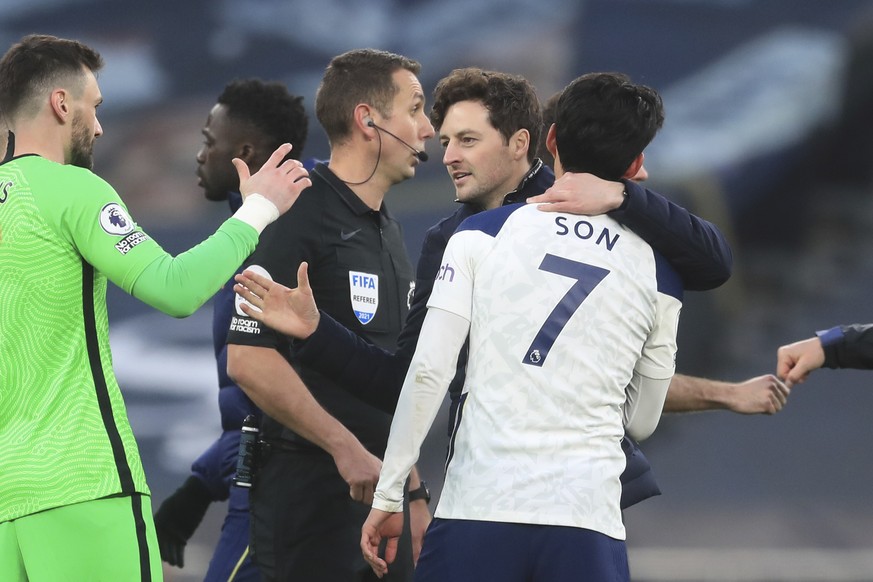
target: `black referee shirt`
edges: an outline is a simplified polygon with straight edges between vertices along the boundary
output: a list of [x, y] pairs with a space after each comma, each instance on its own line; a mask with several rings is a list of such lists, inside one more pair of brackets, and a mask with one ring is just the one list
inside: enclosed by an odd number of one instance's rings
[[[391, 216], [384, 203], [380, 211], [373, 211], [324, 164], [318, 164], [310, 174], [313, 185], [302, 192], [292, 209], [264, 230], [256, 249], [245, 266], [261, 266], [276, 282], [295, 288], [297, 270], [302, 260], [309, 263], [308, 273], [314, 296], [319, 308], [367, 340], [386, 349], [393, 349], [408, 311], [414, 273], [404, 245], [400, 224]], [[275, 348], [293, 365], [320, 404], [355, 434], [370, 451], [380, 456], [384, 453], [391, 420], [389, 415], [359, 400], [334, 381], [295, 362], [288, 338], [248, 317], [237, 308], [230, 324], [227, 343]], [[272, 419], [265, 418], [262, 435], [268, 439], [281, 438], [299, 445], [309, 445], [306, 441]]]

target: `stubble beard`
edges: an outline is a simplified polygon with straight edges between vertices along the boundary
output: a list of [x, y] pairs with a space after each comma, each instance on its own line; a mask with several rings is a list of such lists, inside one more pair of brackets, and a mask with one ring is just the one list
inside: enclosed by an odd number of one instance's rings
[[70, 155], [70, 163], [71, 165], [91, 170], [93, 169], [93, 151], [95, 139], [93, 132], [87, 126], [82, 119], [82, 117], [77, 115], [73, 118], [72, 125], [72, 139]]
[[486, 209], [490, 207], [494, 204], [494, 199], [499, 196], [493, 189], [488, 189], [477, 183], [474, 188], [468, 189], [463, 193], [456, 191], [456, 196], [460, 202], [482, 209]]

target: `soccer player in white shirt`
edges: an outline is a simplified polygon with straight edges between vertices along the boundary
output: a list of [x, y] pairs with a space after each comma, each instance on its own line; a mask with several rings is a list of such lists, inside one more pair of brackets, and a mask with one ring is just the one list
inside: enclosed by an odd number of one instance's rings
[[[458, 352], [469, 332], [470, 356], [457, 426], [451, 442], [444, 487], [416, 569], [416, 581], [513, 581], [629, 580], [619, 500], [624, 457], [619, 444], [625, 430], [638, 439], [647, 437], [656, 427], [674, 368], [682, 285], [675, 271], [639, 237], [607, 216], [588, 217], [538, 211], [535, 206], [517, 205], [481, 213], [466, 220], [449, 242], [428, 306], [428, 313], [397, 407], [373, 507], [362, 531], [361, 550], [379, 577], [387, 572], [402, 524], [403, 484], [442, 402], [453, 373]], [[641, 165], [643, 151], [663, 123], [663, 106], [657, 93], [618, 74], [591, 74], [578, 78], [564, 90], [548, 139], [558, 177], [565, 171], [590, 172], [610, 181], [635, 175]], [[376, 551], [384, 537], [388, 539], [384, 559]]]

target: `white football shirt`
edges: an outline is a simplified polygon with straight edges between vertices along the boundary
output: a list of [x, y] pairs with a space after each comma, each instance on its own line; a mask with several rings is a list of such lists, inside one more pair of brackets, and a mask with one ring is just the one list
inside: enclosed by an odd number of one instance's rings
[[[435, 516], [444, 518], [583, 527], [623, 540], [625, 535], [619, 507], [620, 477], [626, 462], [619, 443], [625, 431], [624, 420], [635, 417], [632, 409], [647, 397], [661, 398], [654, 410], [659, 412], [674, 365], [682, 286], [677, 273], [639, 237], [607, 216], [592, 217], [542, 212], [532, 205], [515, 205], [480, 213], [464, 222], [449, 242], [428, 305], [428, 318], [443, 311], [440, 321], [469, 321], [470, 351], [462, 403], [450, 450], [445, 482]], [[430, 406], [443, 395], [454, 370], [450, 357], [433, 363], [422, 350], [434, 349], [436, 335], [427, 320], [397, 408], [374, 507], [390, 508], [422, 442], [421, 424], [433, 422]], [[460, 325], [446, 325], [451, 337], [443, 338], [455, 349], [467, 331]], [[662, 389], [647, 395], [645, 379], [656, 380]]]

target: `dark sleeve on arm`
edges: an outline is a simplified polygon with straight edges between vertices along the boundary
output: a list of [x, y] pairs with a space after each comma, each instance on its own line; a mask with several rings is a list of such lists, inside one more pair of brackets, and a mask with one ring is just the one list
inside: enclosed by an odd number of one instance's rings
[[305, 341], [294, 342], [295, 354], [299, 362], [341, 384], [359, 399], [393, 415], [409, 362], [401, 360], [392, 353], [370, 343], [345, 327], [322, 310], [320, 320], [315, 332]]
[[860, 325], [855, 324], [839, 326], [828, 330], [817, 332], [824, 348], [825, 360], [823, 367], [834, 368], [873, 369], [873, 324]]
[[616, 220], [636, 233], [666, 258], [681, 276], [686, 290], [699, 291], [714, 289], [728, 280], [732, 269], [732, 252], [726, 238], [715, 225], [696, 216], [660, 195], [629, 180], [624, 180], [627, 197], [622, 207], [608, 214]]

